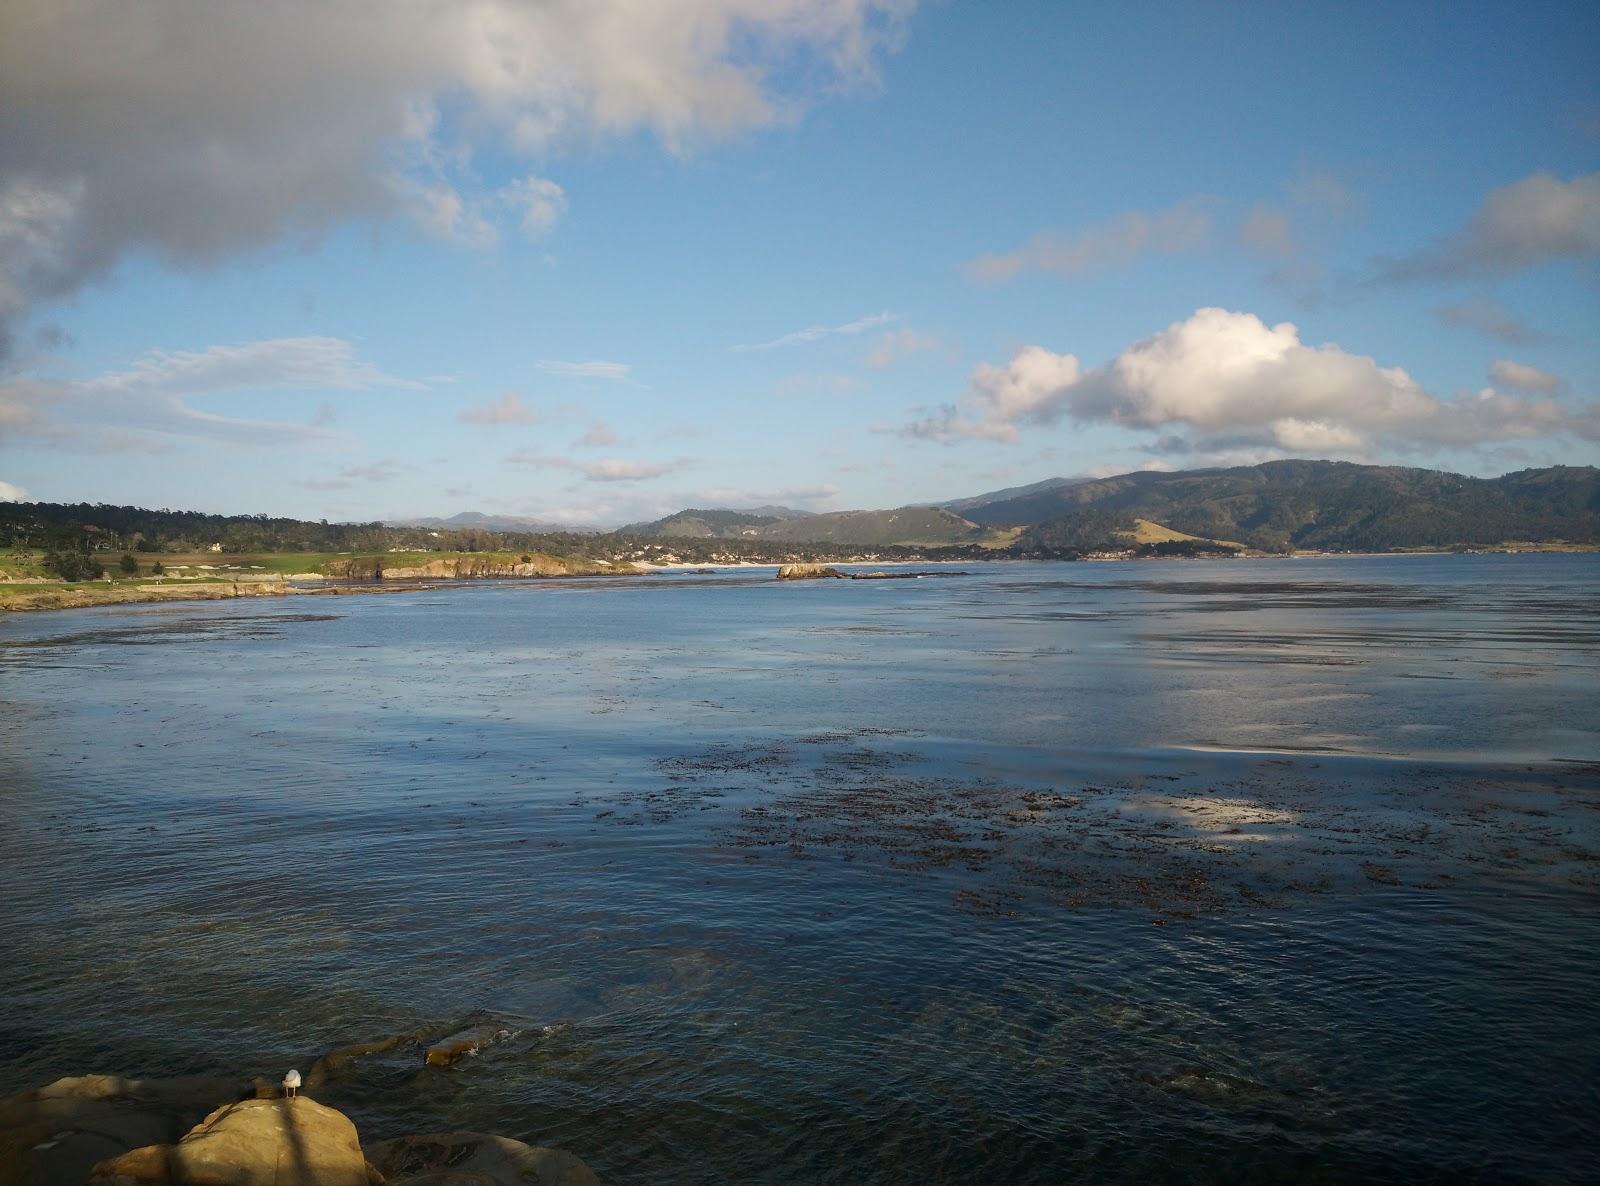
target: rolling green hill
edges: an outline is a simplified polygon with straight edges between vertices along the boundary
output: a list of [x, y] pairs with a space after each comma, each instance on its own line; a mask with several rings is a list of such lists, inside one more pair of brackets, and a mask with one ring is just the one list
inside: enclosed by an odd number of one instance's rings
[[618, 534], [657, 537], [735, 539], [846, 544], [860, 546], [904, 544], [926, 545], [977, 542], [992, 534], [960, 516], [938, 507], [915, 506], [881, 511], [849, 511], [782, 517], [735, 511], [690, 509], [647, 524], [632, 524], [618, 529]]
[[1270, 552], [1296, 549], [1374, 551], [1413, 548], [1496, 545], [1510, 541], [1600, 543], [1600, 471], [1593, 467], [1552, 467], [1484, 479], [1430, 470], [1317, 461], [1283, 461], [1230, 469], [1123, 475], [994, 502], [966, 511], [979, 524], [1025, 526], [1016, 550], [1032, 554], [1110, 545], [1106, 529], [1140, 518], [1204, 539], [1233, 540]]

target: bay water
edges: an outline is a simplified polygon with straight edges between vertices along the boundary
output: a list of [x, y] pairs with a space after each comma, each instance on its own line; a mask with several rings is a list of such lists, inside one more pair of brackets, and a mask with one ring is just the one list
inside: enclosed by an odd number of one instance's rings
[[351, 1062], [317, 1096], [354, 1117], [365, 1139], [464, 1127], [572, 1149], [609, 1183], [1594, 1182], [1600, 1067], [1600, 555], [1502, 555], [976, 565], [914, 580], [777, 582], [768, 568], [595, 580], [454, 584], [399, 594], [120, 607], [0, 620], [0, 1092], [94, 1071], [150, 1076], [209, 1071], [278, 1076], [332, 1046], [494, 1018], [511, 1036], [450, 1068], [426, 1068], [414, 1044]]

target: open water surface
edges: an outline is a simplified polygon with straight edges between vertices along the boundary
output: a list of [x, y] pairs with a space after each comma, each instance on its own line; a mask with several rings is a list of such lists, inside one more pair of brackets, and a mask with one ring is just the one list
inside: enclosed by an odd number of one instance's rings
[[775, 583], [769, 570], [595, 581], [457, 585], [404, 594], [122, 607], [0, 620], [0, 1092], [88, 1073], [281, 1072], [331, 1047], [490, 1014], [517, 1033], [452, 1068], [424, 1068], [415, 1045], [354, 1061], [317, 1094], [355, 1117], [365, 1138], [468, 1127], [573, 1149], [610, 1183], [1579, 1182], [1600, 1178], [1600, 556], [1456, 556], [973, 566], [969, 575], [882, 582]]

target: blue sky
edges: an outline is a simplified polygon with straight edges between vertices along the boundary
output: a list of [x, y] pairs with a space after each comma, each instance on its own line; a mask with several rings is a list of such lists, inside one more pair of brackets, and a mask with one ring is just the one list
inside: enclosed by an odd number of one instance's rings
[[904, 0], [412, 4], [124, 5], [18, 7], [0, 56], [0, 495], [352, 519], [481, 511], [610, 524], [694, 505], [894, 506], [1066, 475], [1316, 456], [1497, 473], [1533, 465], [1600, 463], [1600, 20], [1592, 5], [917, 4]]

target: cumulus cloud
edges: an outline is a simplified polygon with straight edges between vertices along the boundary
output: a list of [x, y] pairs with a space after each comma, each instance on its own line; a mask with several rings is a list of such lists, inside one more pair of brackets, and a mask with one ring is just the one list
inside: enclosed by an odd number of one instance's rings
[[663, 462], [648, 462], [629, 459], [611, 458], [590, 462], [582, 462], [559, 456], [538, 454], [528, 450], [519, 450], [506, 457], [508, 462], [533, 468], [572, 471], [593, 482], [634, 482], [652, 479], [680, 470], [691, 464], [690, 460], [684, 458]]
[[1018, 439], [1018, 424], [1056, 422], [1064, 412], [1063, 396], [1079, 382], [1081, 371], [1078, 359], [1070, 354], [1057, 354], [1038, 346], [1027, 346], [1016, 352], [1003, 368], [981, 362], [972, 374], [969, 389], [959, 408], [950, 404], [904, 427], [902, 434], [916, 439], [945, 440], [958, 437], [1009, 442]]
[[1530, 365], [1507, 359], [1499, 359], [1491, 362], [1488, 371], [1491, 382], [1501, 387], [1507, 387], [1524, 391], [1554, 393], [1564, 388], [1565, 382], [1560, 376]]
[[667, 5], [624, 0], [539, 3], [499, 0], [439, 4], [429, 0], [278, 0], [272, 4], [77, 0], [72, 3], [8, 3], [0, 47], [0, 329], [10, 329], [38, 303], [67, 296], [135, 251], [149, 251], [178, 266], [211, 263], [287, 236], [314, 235], [344, 219], [409, 211], [434, 233], [470, 242], [491, 241], [496, 207], [516, 212], [525, 233], [543, 234], [559, 215], [564, 197], [552, 182], [526, 178], [503, 193], [477, 193], [472, 159], [480, 146], [516, 158], [540, 157], [592, 139], [648, 131], [673, 153], [753, 128], [792, 120], [817, 94], [874, 82], [876, 59], [899, 41], [915, 0], [689, 0]]
[[1600, 256], [1600, 172], [1564, 181], [1544, 171], [1490, 192], [1469, 222], [1456, 233], [1408, 255], [1377, 260], [1377, 277], [1390, 282], [1451, 282], [1503, 277], [1562, 260], [1580, 260]]
[[631, 369], [630, 364], [601, 360], [577, 361], [541, 360], [536, 365], [537, 369], [544, 373], [570, 378], [582, 378], [621, 381], [629, 377]]
[[1489, 388], [1444, 400], [1427, 392], [1406, 372], [1332, 345], [1303, 345], [1294, 324], [1269, 326], [1251, 314], [1208, 308], [1128, 347], [1106, 365], [1084, 371], [1075, 357], [1028, 345], [1003, 366], [979, 365], [963, 398], [901, 428], [903, 436], [936, 440], [980, 439], [1016, 441], [1021, 425], [1051, 425], [1067, 419], [1162, 433], [1166, 451], [1254, 449], [1290, 453], [1363, 454], [1375, 448], [1428, 448], [1561, 435], [1600, 440], [1600, 412], [1593, 406], [1572, 411], [1554, 399], [1528, 399]]
[[1020, 248], [1007, 254], [982, 256], [967, 264], [968, 277], [983, 282], [1003, 281], [1030, 270], [1071, 276], [1122, 265], [1145, 253], [1175, 254], [1205, 246], [1211, 234], [1210, 201], [1191, 197], [1163, 211], [1152, 213], [1129, 211], [1102, 223], [1071, 233], [1046, 232], [1035, 236]]
[[328, 435], [320, 425], [234, 418], [218, 415], [192, 405], [191, 400], [234, 392], [282, 389], [362, 390], [380, 387], [419, 388], [419, 384], [389, 375], [358, 357], [349, 341], [326, 337], [298, 337], [216, 346], [200, 351], [150, 351], [126, 369], [79, 381], [44, 380], [26, 377], [0, 382], [0, 430], [31, 433], [62, 442], [78, 437], [89, 449], [107, 430], [130, 429], [203, 439], [257, 443], [305, 441]]
[[519, 391], [507, 390], [499, 399], [465, 409], [457, 417], [464, 423], [483, 425], [530, 424], [538, 422], [538, 414], [525, 405]]
[[1546, 341], [1547, 336], [1530, 325], [1490, 296], [1481, 293], [1465, 300], [1440, 306], [1433, 311], [1441, 323], [1449, 327], [1469, 329], [1485, 337], [1503, 342], [1509, 345], [1531, 345]]
[[27, 490], [12, 483], [0, 480], [0, 502], [22, 502], [31, 501]]
[[736, 351], [761, 351], [811, 343], [825, 338], [837, 336], [854, 336], [899, 320], [899, 313], [881, 312], [835, 326], [815, 325], [784, 334], [776, 338], [758, 343], [731, 347]]

